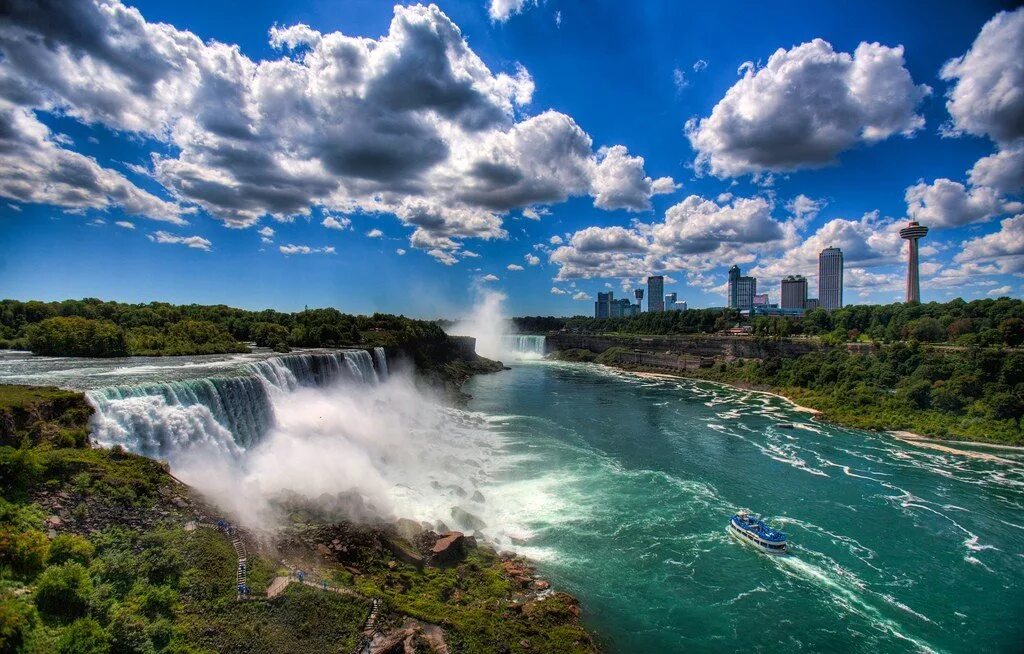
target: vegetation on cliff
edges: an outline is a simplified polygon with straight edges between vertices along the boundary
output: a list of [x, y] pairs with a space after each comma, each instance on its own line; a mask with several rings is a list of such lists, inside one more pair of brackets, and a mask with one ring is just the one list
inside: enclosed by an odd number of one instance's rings
[[[84, 439], [53, 438], [67, 429], [85, 431], [90, 413], [82, 395], [54, 389], [0, 385], [0, 421], [5, 439], [0, 447], [0, 653], [149, 653], [354, 651], [374, 597], [383, 601], [378, 627], [400, 650], [413, 645], [417, 652], [437, 652], [430, 638], [442, 638], [451, 654], [478, 652], [593, 652], [596, 648], [579, 623], [579, 606], [567, 594], [551, 593], [524, 563], [468, 542], [435, 566], [427, 556], [437, 549], [439, 535], [423, 527], [402, 530], [386, 525], [323, 524], [310, 519], [316, 507], [295, 514], [291, 525], [258, 538], [241, 531], [248, 550], [247, 582], [254, 600], [236, 600], [236, 554], [229, 537], [215, 526], [219, 514], [171, 476], [163, 464], [118, 450], [92, 449]], [[288, 573], [283, 556], [337, 592], [292, 583], [268, 598], [270, 583]]]
[[286, 313], [271, 310], [251, 311], [219, 305], [174, 305], [165, 303], [131, 304], [85, 299], [52, 302], [0, 300], [0, 348], [29, 349], [39, 354], [63, 356], [190, 355], [249, 351], [246, 342], [283, 351], [293, 347], [391, 346], [398, 347], [444, 342], [448, 336], [434, 323], [386, 314], [354, 316], [329, 308]]

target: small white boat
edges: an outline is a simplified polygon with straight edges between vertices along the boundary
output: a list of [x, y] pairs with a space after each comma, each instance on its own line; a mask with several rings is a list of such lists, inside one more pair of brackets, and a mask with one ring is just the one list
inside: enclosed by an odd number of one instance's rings
[[768, 526], [759, 518], [742, 510], [731, 518], [729, 526], [729, 532], [742, 541], [752, 545], [769, 554], [785, 554], [787, 550], [787, 539], [786, 534]]

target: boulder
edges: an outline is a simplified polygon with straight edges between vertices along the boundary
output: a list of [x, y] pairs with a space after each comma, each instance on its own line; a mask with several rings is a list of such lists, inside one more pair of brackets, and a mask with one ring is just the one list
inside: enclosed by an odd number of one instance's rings
[[431, 550], [431, 563], [439, 566], [455, 564], [464, 557], [464, 545], [465, 537], [462, 532], [455, 531], [444, 534], [437, 541]]
[[399, 560], [406, 564], [411, 565], [417, 568], [421, 568], [424, 564], [424, 559], [414, 547], [403, 539], [389, 536], [384, 539], [384, 543], [390, 552]]
[[417, 536], [425, 530], [420, 523], [406, 518], [400, 518], [395, 523], [395, 530], [400, 537], [411, 542], [415, 540]]

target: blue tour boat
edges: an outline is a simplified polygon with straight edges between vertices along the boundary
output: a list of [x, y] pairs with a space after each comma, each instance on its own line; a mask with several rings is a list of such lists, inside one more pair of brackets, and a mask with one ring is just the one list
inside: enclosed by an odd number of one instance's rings
[[749, 514], [744, 510], [731, 517], [729, 531], [736, 537], [770, 554], [785, 554], [787, 550], [786, 534], [768, 526], [758, 517]]

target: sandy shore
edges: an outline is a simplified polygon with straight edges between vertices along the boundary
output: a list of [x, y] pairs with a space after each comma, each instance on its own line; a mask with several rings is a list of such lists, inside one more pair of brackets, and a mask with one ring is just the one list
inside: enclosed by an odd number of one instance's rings
[[812, 408], [803, 406], [798, 404], [791, 399], [779, 394], [767, 391], [746, 388], [722, 382], [665, 373], [656, 373], [635, 371], [620, 369], [624, 372], [640, 377], [658, 379], [686, 379], [694, 381], [718, 385], [738, 391], [763, 394], [778, 398], [790, 404], [795, 410], [813, 415], [820, 415], [822, 411]]
[[[926, 437], [911, 432], [895, 430], [888, 433], [898, 440], [915, 446], [969, 457], [984, 460], [1008, 464], [1020, 464], [1018, 462], [988, 453], [951, 447], [938, 440]], [[1001, 449], [1008, 449], [1016, 451], [1024, 451], [1024, 448], [1018, 448], [1011, 446], [995, 446]]]

